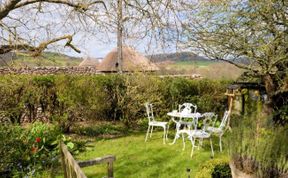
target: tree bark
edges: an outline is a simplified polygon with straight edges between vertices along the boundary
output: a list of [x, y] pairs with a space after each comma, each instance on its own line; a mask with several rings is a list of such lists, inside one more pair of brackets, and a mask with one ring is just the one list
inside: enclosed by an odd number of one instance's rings
[[122, 69], [123, 55], [122, 51], [123, 33], [123, 20], [122, 4], [122, 0], [117, 0], [118, 10], [117, 18], [118, 16], [117, 25], [117, 63], [115, 64], [116, 70], [117, 68], [118, 73], [122, 73]]
[[263, 76], [263, 80], [267, 94], [268, 94], [269, 99], [271, 99], [272, 96], [275, 92], [275, 86], [272, 76], [270, 74], [266, 74], [268, 75]]
[[265, 86], [265, 88], [267, 95], [267, 99], [268, 101], [264, 104], [263, 109], [264, 112], [268, 115], [272, 114], [273, 110], [273, 95], [274, 95], [276, 90], [276, 86], [271, 75], [270, 74], [266, 74], [268, 75], [263, 76], [263, 82]]

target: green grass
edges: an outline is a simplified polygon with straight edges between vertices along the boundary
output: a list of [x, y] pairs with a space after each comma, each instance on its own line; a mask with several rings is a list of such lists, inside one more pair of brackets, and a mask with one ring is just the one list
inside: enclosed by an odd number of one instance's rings
[[207, 67], [211, 64], [213, 64], [216, 62], [212, 61], [197, 60], [195, 61], [178, 61], [172, 64], [169, 64], [168, 68], [185, 69], [185, 70], [189, 69], [192, 69], [196, 67]]
[[16, 67], [23, 67], [28, 66], [28, 67], [47, 66], [78, 66], [82, 60], [83, 59], [70, 57], [62, 54], [61, 54], [49, 52], [46, 52], [41, 55], [43, 56], [35, 57], [30, 56], [27, 54], [17, 54], [17, 58], [11, 63], [11, 66]]
[[164, 73], [173, 74], [200, 74], [202, 77], [211, 79], [222, 80], [236, 80], [244, 71], [231, 64], [230, 64], [223, 62], [216, 61], [202, 60], [196, 60], [194, 61], [180, 61], [173, 63], [162, 64], [162, 68], [164, 72]]
[[[194, 177], [198, 169], [199, 165], [210, 159], [211, 152], [208, 141], [204, 142], [204, 146], [199, 150], [196, 149], [192, 158], [190, 157], [191, 143], [187, 141], [186, 148], [183, 152], [182, 149], [182, 139], [177, 140], [176, 145], [162, 144], [162, 132], [157, 132], [145, 143], [144, 141], [145, 133], [135, 134], [115, 139], [95, 139], [91, 144], [90, 150], [88, 150], [76, 156], [76, 160], [87, 160], [106, 155], [111, 154], [116, 156], [116, 161], [114, 164], [114, 176], [120, 178], [146, 178], [153, 177], [174, 178], [188, 177], [186, 170], [187, 168], [191, 169], [191, 177]], [[99, 165], [83, 168], [85, 174], [89, 177], [103, 177], [107, 175], [106, 169], [106, 165]], [[215, 145], [215, 158], [226, 156], [223, 153], [219, 153], [219, 148]], [[168, 140], [171, 142], [172, 138]]]

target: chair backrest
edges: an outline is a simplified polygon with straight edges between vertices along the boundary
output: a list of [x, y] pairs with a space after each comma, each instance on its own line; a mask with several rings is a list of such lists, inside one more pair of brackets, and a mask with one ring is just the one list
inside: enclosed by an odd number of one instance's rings
[[150, 122], [154, 121], [153, 106], [151, 103], [145, 103], [146, 111], [149, 122]]
[[[206, 131], [209, 126], [210, 126], [213, 121], [212, 118], [214, 117], [208, 117], [210, 116], [206, 117], [203, 119], [203, 123], [202, 130], [205, 131]], [[214, 112], [213, 114], [215, 115]]]
[[201, 115], [206, 118], [207, 117], [211, 118], [216, 117], [218, 117], [216, 116], [218, 115], [213, 112], [206, 112]]
[[179, 106], [179, 112], [188, 113], [193, 113], [191, 112], [196, 113], [197, 109], [197, 106], [191, 103], [184, 103], [180, 105]]
[[213, 112], [206, 112], [202, 114], [202, 117], [206, 118], [210, 118], [212, 120], [210, 124], [212, 126], [214, 126], [217, 119], [218, 115]]
[[219, 127], [220, 129], [224, 129], [226, 126], [228, 119], [230, 115], [230, 111], [225, 111], [220, 125]]

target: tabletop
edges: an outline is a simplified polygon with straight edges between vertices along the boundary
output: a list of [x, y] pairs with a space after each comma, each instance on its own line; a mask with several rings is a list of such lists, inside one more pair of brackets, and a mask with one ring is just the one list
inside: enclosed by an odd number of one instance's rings
[[198, 118], [203, 116], [199, 113], [198, 112], [194, 113], [190, 113], [176, 112], [170, 112], [168, 113], [167, 114], [167, 115], [173, 117], [188, 118]]

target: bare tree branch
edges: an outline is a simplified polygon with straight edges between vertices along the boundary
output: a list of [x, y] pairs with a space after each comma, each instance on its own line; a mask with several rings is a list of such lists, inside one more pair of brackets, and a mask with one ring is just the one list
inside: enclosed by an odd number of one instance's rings
[[64, 0], [27, 0], [27, 1], [20, 3], [15, 6], [15, 8], [19, 8], [27, 5], [41, 2], [52, 3], [57, 4], [61, 4], [65, 5], [81, 10], [85, 11], [88, 10], [88, 7], [95, 4], [101, 4], [106, 8], [107, 8], [104, 2], [100, 0], [94, 1], [90, 3], [87, 4], [83, 3], [72, 3], [72, 1]]
[[5, 7], [0, 8], [0, 20], [1, 20], [8, 15], [11, 10], [14, 9], [15, 9], [16, 4], [20, 1], [18, 0], [10, 0], [7, 5], [3, 6]]
[[[92, 17], [95, 14], [87, 14], [86, 11], [90, 10], [94, 4], [101, 4], [107, 10], [106, 4], [102, 0], [98, 0], [87, 2], [78, 2], [66, 0], [7, 0], [5, 3], [0, 5], [0, 30], [1, 34], [0, 43], [0, 55], [11, 51], [12, 50], [26, 50], [32, 52], [33, 56], [39, 55], [42, 51], [46, 49], [49, 44], [55, 43], [62, 40], [67, 40], [65, 46], [69, 47], [80, 54], [80, 50], [72, 44], [72, 35], [64, 35], [58, 38], [48, 37], [53, 39], [47, 41], [41, 42], [43, 40], [39, 33], [38, 38], [32, 37], [29, 33], [33, 28], [33, 30], [37, 28], [42, 29], [47, 28], [47, 32], [49, 31], [48, 26], [43, 22], [37, 22], [38, 18], [38, 14], [32, 14], [26, 21], [22, 21], [19, 16], [15, 16], [15, 12], [10, 18], [9, 13], [17, 9], [21, 10], [26, 6], [39, 3], [39, 8], [41, 8], [41, 12], [53, 17], [54, 12], [49, 14], [49, 6], [45, 6], [48, 11], [44, 12], [42, 10], [42, 3], [63, 5], [63, 10], [56, 12], [60, 14], [68, 8], [64, 7], [71, 7], [80, 12], [78, 16], [80, 21], [86, 16]], [[33, 9], [38, 7], [30, 6], [32, 7], [24, 10], [28, 11], [30, 10], [34, 13]], [[68, 20], [73, 15], [78, 15], [76, 14], [70, 14], [66, 16]], [[41, 43], [37, 46], [33, 46], [36, 42]], [[29, 32], [23, 35], [23, 31], [28, 31]], [[47, 34], [49, 37], [52, 33], [48, 32]], [[83, 25], [88, 25], [89, 23], [84, 22], [87, 24], [80, 24]], [[66, 21], [63, 25], [67, 26]], [[54, 31], [55, 37], [57, 32]], [[84, 16], [80, 16], [81, 13]], [[32, 23], [28, 25], [27, 23]]]
[[61, 37], [56, 38], [43, 42], [36, 47], [32, 46], [28, 44], [18, 44], [4, 45], [0, 45], [0, 54], [4, 54], [9, 52], [13, 50], [23, 50], [32, 52], [32, 56], [39, 56], [47, 47], [49, 45], [53, 43], [55, 43], [59, 41], [64, 40], [66, 39], [67, 41], [65, 45], [71, 48], [75, 51], [79, 53], [81, 52], [80, 50], [75, 47], [72, 43], [72, 36], [70, 35], [66, 35]]
[[233, 60], [230, 60], [216, 57], [214, 60], [218, 60], [226, 62], [231, 64], [237, 67], [247, 70], [252, 71], [258, 73], [259, 71], [252, 67], [250, 67], [246, 65], [238, 63], [233, 62]]

